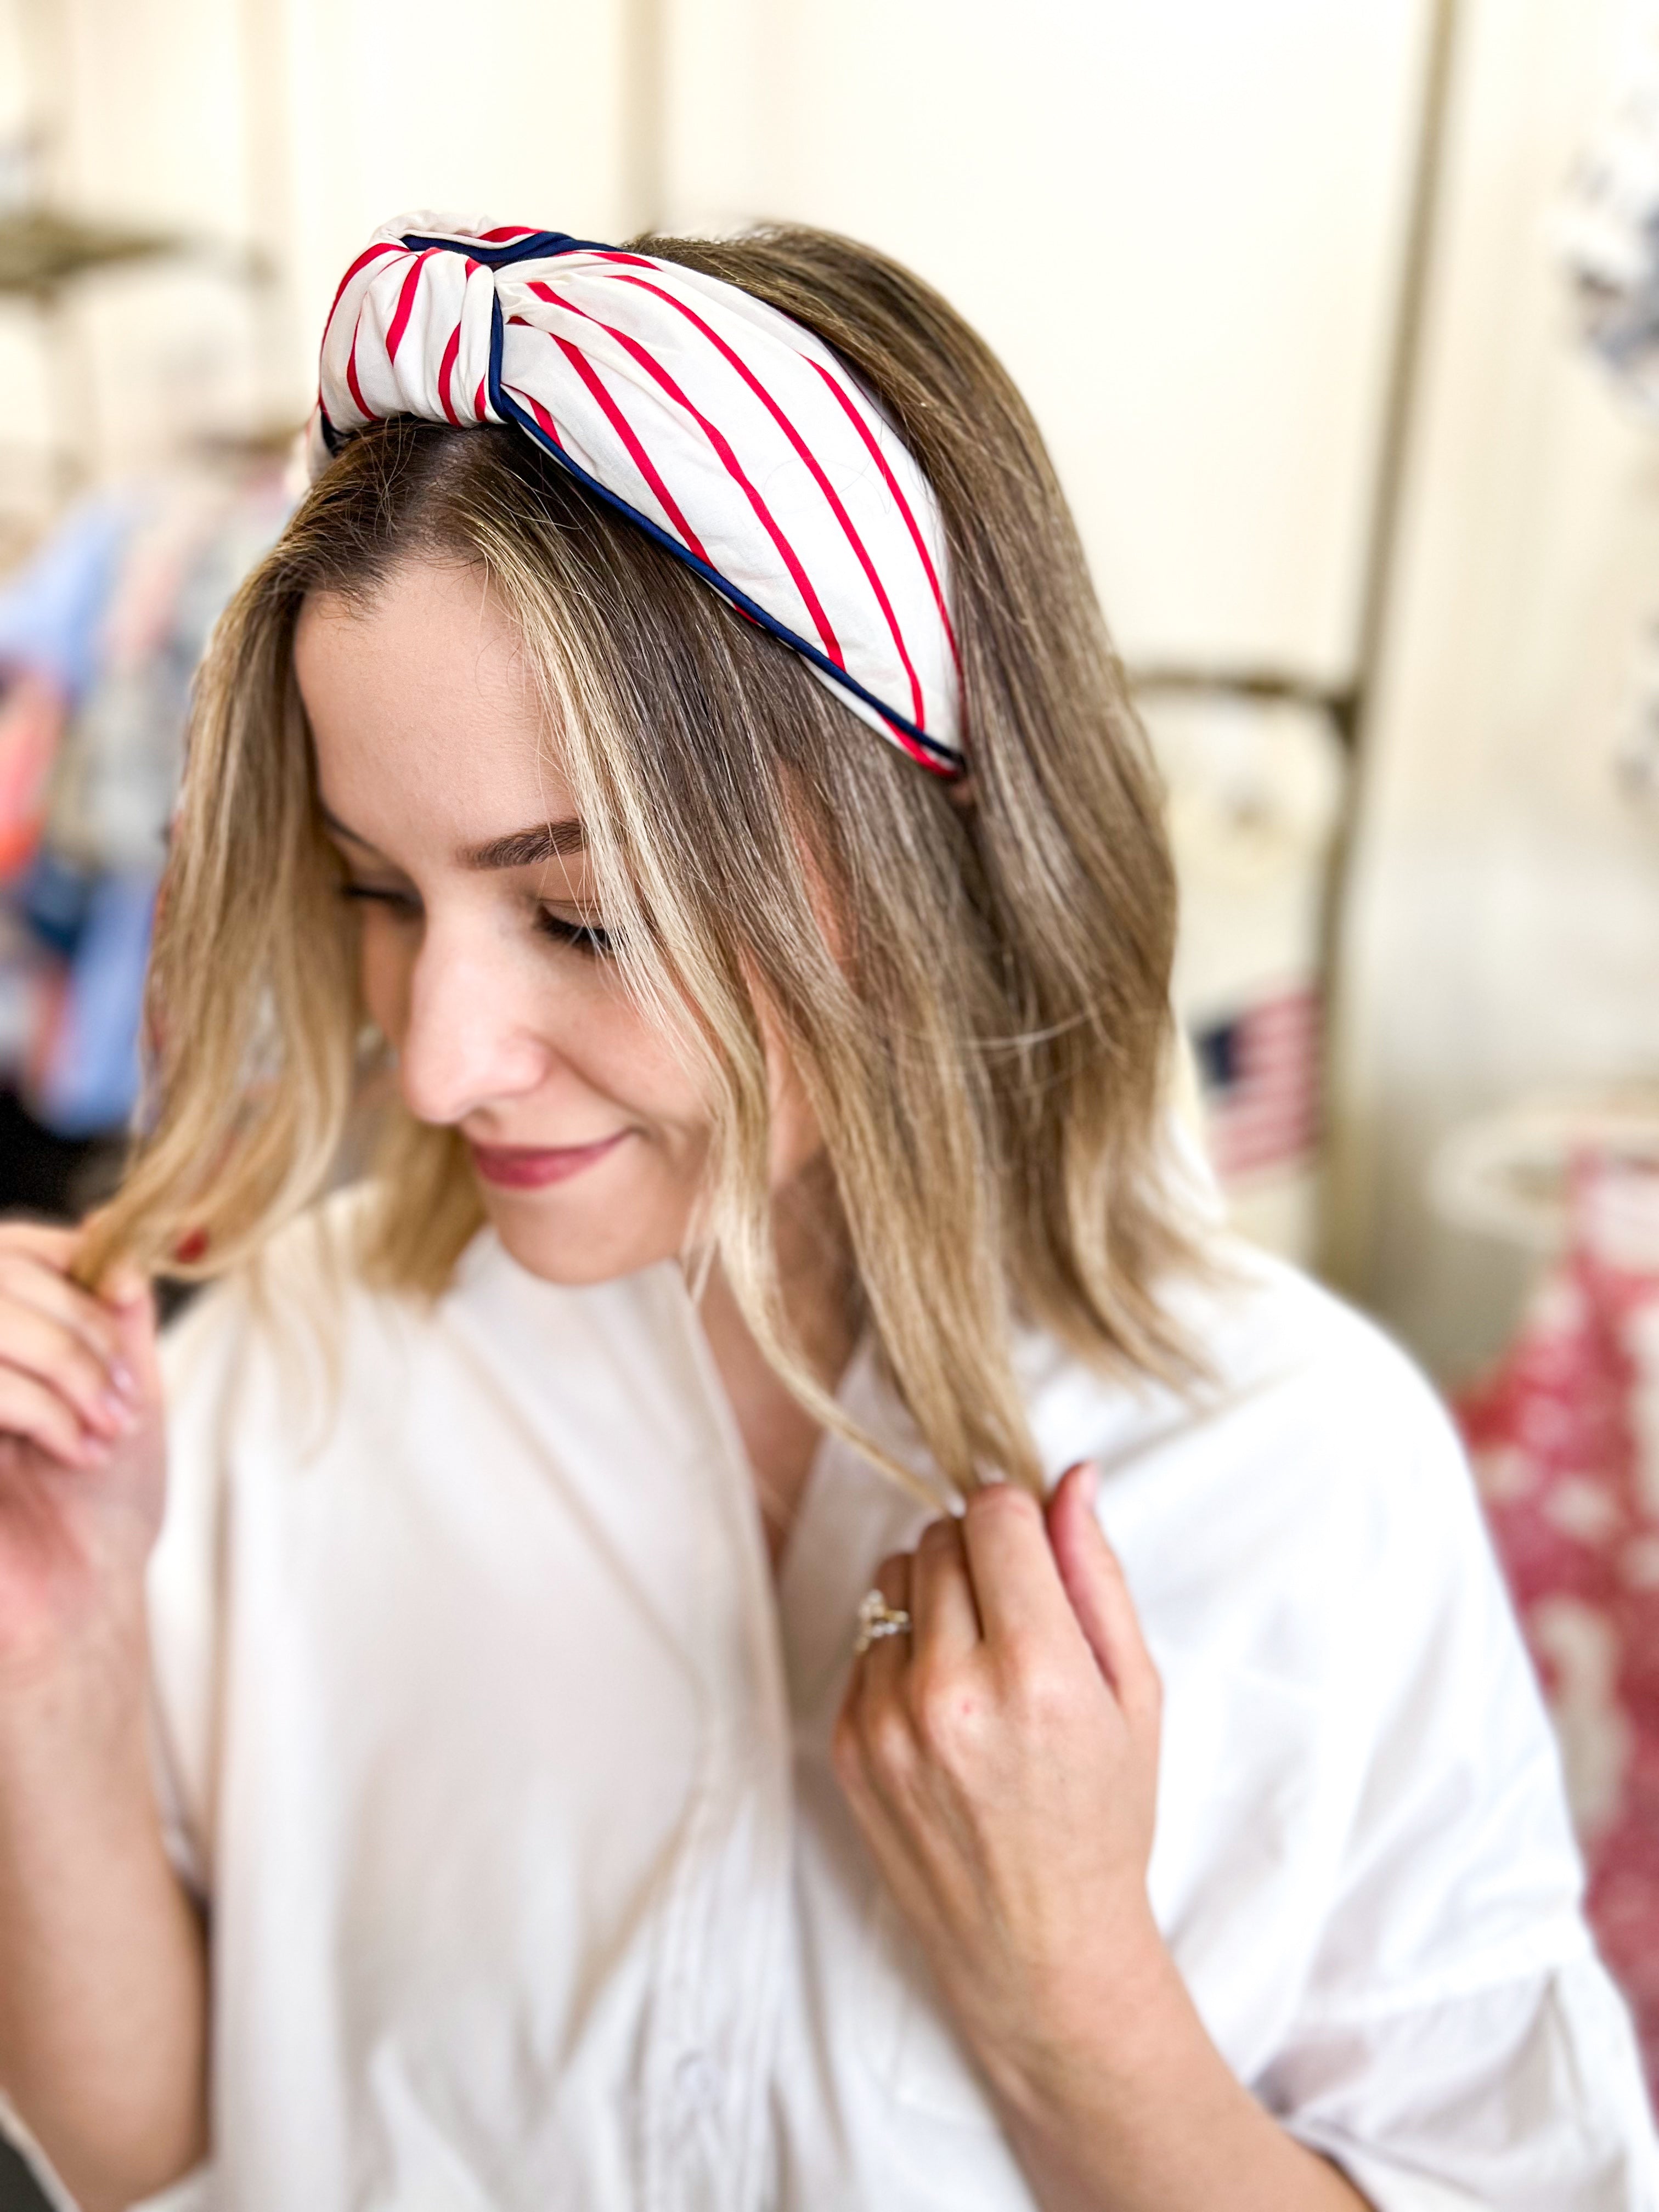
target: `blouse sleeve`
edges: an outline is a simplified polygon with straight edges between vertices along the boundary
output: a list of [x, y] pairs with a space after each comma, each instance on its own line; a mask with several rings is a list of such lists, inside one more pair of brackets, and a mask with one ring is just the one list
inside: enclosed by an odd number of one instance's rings
[[1626, 2014], [1600, 1963], [1589, 1954], [1552, 1969], [1386, 2015], [1311, 2022], [1275, 2081], [1293, 2108], [1287, 2123], [1294, 2134], [1340, 2166], [1380, 2212], [1651, 2212], [1659, 2202], [1648, 2112]]
[[1341, 2166], [1381, 2212], [1659, 2212], [1659, 2154], [1629, 2015], [1595, 1953], [1581, 1911], [1582, 1870], [1570, 1827], [1555, 1742], [1485, 1530], [1461, 1447], [1443, 1413], [1419, 1383], [1415, 1445], [1379, 1468], [1360, 1528], [1362, 1560], [1342, 1661], [1343, 1719], [1364, 1745], [1328, 1908], [1294, 2024], [1259, 2090], [1291, 2131]]

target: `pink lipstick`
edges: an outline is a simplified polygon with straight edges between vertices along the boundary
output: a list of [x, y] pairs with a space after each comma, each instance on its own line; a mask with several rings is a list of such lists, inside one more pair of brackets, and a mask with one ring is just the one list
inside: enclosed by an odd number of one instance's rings
[[544, 1188], [572, 1178], [608, 1155], [629, 1133], [625, 1129], [605, 1139], [585, 1146], [552, 1148], [489, 1146], [473, 1141], [470, 1146], [479, 1173], [487, 1182], [504, 1188], [529, 1189]]

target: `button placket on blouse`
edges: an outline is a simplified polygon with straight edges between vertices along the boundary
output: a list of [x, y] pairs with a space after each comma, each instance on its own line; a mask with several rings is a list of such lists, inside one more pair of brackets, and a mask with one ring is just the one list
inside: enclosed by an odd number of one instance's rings
[[688, 1508], [698, 1511], [703, 1570], [697, 1597], [697, 1658], [710, 1717], [708, 1765], [690, 1817], [665, 1935], [649, 2106], [647, 2201], [672, 2212], [751, 2212], [759, 2206], [769, 2164], [768, 2083], [775, 2039], [791, 1866], [792, 1748], [775, 1600], [747, 1455], [689, 1295], [678, 1285], [678, 1305], [688, 1369], [688, 1412], [704, 1414], [708, 1492]]

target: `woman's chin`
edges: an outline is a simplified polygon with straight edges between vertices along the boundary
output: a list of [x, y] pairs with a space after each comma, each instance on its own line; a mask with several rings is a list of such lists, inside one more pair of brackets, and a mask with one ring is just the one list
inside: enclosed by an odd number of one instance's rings
[[507, 1192], [494, 1188], [480, 1177], [480, 1192], [487, 1218], [509, 1256], [527, 1273], [551, 1283], [576, 1287], [620, 1279], [678, 1254], [681, 1238], [655, 1224], [633, 1224], [617, 1218], [613, 1209], [608, 1219], [574, 1218], [576, 1210], [548, 1204], [542, 1194]]

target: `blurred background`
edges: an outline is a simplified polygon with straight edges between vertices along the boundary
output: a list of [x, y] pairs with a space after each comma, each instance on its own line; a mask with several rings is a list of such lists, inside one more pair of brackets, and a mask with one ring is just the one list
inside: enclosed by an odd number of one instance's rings
[[1213, 1146], [1246, 1227], [1326, 1268], [1451, 1380], [1473, 1372], [1505, 1341], [1530, 1269], [1524, 1240], [1474, 1228], [1435, 1166], [1447, 1138], [1500, 1109], [1641, 1085], [1659, 1072], [1659, 834], [1636, 756], [1659, 681], [1659, 448], [1638, 384], [1598, 356], [1580, 259], [1640, 288], [1650, 210], [1631, 116], [1659, 71], [1656, 7], [1595, 0], [1030, 0], [1018, 23], [980, 0], [497, 0], [483, 36], [418, 0], [0, 0], [0, 659], [11, 672], [0, 751], [0, 871], [29, 912], [0, 956], [0, 1085], [28, 1103], [4, 1123], [15, 1173], [62, 1179], [59, 1152], [121, 1125], [131, 1079], [127, 1002], [190, 665], [225, 590], [281, 520], [283, 451], [313, 396], [316, 337], [341, 270], [387, 214], [422, 206], [532, 218], [592, 237], [803, 217], [876, 241], [935, 281], [990, 337], [1033, 403], [1079, 518], [1105, 605], [1169, 771], [1188, 906], [1180, 996], [1212, 1103]]
[[799, 217], [873, 240], [932, 279], [986, 333], [1024, 389], [1054, 451], [1167, 778], [1186, 908], [1177, 996], [1203, 1085], [1212, 1148], [1242, 1227], [1320, 1269], [1409, 1344], [1456, 1401], [1565, 1740], [1604, 1936], [1658, 2045], [1659, 1761], [1659, 0], [507, 0], [465, 26], [428, 0], [0, 0], [0, 1203], [75, 1209], [106, 1181], [133, 1096], [136, 998], [191, 666], [224, 595], [282, 521], [284, 451], [314, 393], [314, 346], [338, 275], [380, 220], [422, 206], [538, 222], [594, 238]]

